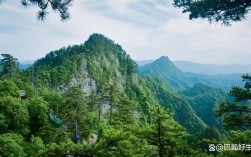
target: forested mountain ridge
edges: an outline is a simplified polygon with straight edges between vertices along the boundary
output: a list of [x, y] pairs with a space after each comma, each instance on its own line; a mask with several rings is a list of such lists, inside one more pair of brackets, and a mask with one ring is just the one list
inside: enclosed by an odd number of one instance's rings
[[182, 126], [186, 127], [188, 132], [193, 134], [197, 132], [204, 131], [207, 126], [196, 114], [194, 110], [191, 106], [187, 98], [173, 90], [163, 81], [158, 78], [153, 78], [146, 76], [145, 79], [146, 86], [150, 89], [158, 103], [162, 106], [168, 109], [169, 111], [174, 113], [174, 117]]
[[[173, 64], [179, 69], [183, 72], [205, 75], [219, 75], [238, 74], [251, 73], [250, 69], [251, 65], [249, 64], [244, 65], [240, 64], [225, 64], [221, 65], [215, 64], [209, 64], [197, 63], [189, 61], [181, 60], [172, 60]], [[147, 64], [151, 63], [155, 60], [151, 59], [148, 59], [150, 60], [138, 60], [136, 61], [139, 66], [143, 66]]]
[[[178, 94], [159, 80], [157, 83], [154, 79], [147, 77], [139, 77], [137, 65], [125, 52], [121, 47], [105, 37], [98, 34], [94, 34], [83, 44], [70, 47], [51, 52], [43, 58], [36, 61], [34, 65], [34, 69], [30, 68], [29, 70], [31, 76], [32, 70], [37, 71], [39, 75], [39, 81], [42, 86], [46, 86], [66, 92], [68, 85], [81, 86], [81, 90], [88, 95], [93, 92], [98, 93], [102, 92], [102, 89], [105, 83], [112, 83], [118, 86], [130, 99], [138, 102], [142, 110], [143, 111], [147, 111], [149, 106], [145, 106], [145, 104], [154, 103], [158, 103], [170, 111], [175, 113], [174, 118], [182, 125], [187, 128], [187, 132], [194, 133], [204, 130], [206, 126], [205, 123], [198, 118], [188, 102], [180, 96], [175, 96]], [[186, 115], [186, 119], [182, 118]]]
[[173, 61], [173, 62], [178, 68], [184, 72], [196, 73], [197, 74], [211, 75], [228, 74], [237, 74], [250, 73], [251, 71], [250, 69], [251, 65], [232, 64], [221, 65], [211, 64], [205, 64], [195, 63], [187, 61]]
[[[223, 129], [219, 121], [214, 112], [214, 110], [218, 105], [221, 101], [225, 101], [228, 93], [224, 90], [219, 88], [215, 83], [211, 82], [204, 78], [201, 78], [201, 76], [196, 74], [192, 74], [184, 73], [177, 68], [168, 58], [163, 56], [151, 63], [139, 68], [140, 74], [144, 76], [144, 75], [158, 78], [163, 81], [173, 89], [180, 92], [174, 92], [176, 97], [180, 97], [180, 100], [187, 103], [195, 112], [198, 117], [204, 121], [202, 122], [209, 126], [214, 126], [219, 129]], [[181, 114], [177, 114], [177, 116], [181, 115], [185, 116], [187, 114], [183, 113]], [[165, 85], [161, 85], [162, 88], [165, 88]], [[161, 89], [158, 89], [158, 93], [160, 93]], [[187, 110], [186, 113], [190, 113]], [[168, 100], [173, 100], [169, 98]], [[176, 109], [175, 113], [178, 111]], [[182, 119], [181, 117], [177, 119]], [[171, 91], [171, 89], [168, 90]], [[189, 110], [191, 109], [186, 109]]]
[[145, 65], [141, 67], [139, 67], [140, 74], [143, 75], [158, 77], [159, 78], [165, 82], [171, 87], [174, 89], [185, 89], [192, 86], [188, 79], [186, 77], [183, 72], [182, 72], [171, 62], [167, 56], [163, 56], [153, 62]]
[[[243, 84], [241, 78], [241, 74], [236, 72], [240, 71], [247, 72], [249, 65], [236, 65], [238, 67], [234, 67], [235, 65], [216, 65], [198, 64], [190, 62], [184, 61], [172, 61], [168, 59], [163, 56], [158, 59], [156, 60], [137, 61], [140, 71], [140, 75], [150, 75], [154, 76], [156, 75], [161, 78], [171, 86], [171, 87], [179, 89], [183, 89], [188, 87], [192, 87], [195, 83], [201, 83], [206, 84], [210, 86], [223, 88], [229, 90], [233, 85], [238, 86], [242, 86]], [[168, 64], [163, 64], [159, 62], [154, 62], [160, 59], [161, 58]], [[139, 65], [146, 62], [147, 64]], [[237, 68], [240, 66], [240, 70]], [[181, 85], [185, 83], [185, 86]], [[157, 73], [155, 70], [156, 67]]]
[[197, 74], [193, 73], [185, 72], [185, 74], [188, 78], [193, 84], [200, 83], [206, 84], [210, 86], [212, 86], [218, 88], [222, 88], [226, 90], [232, 89], [230, 88], [233, 86], [243, 86], [243, 83], [241, 78], [241, 74], [225, 74], [211, 75], [207, 75]]
[[[5, 54], [3, 65], [5, 71], [1, 71], [0, 76], [0, 124], [1, 128], [0, 133], [0, 155], [7, 156], [64, 156], [68, 155], [83, 156], [105, 156], [109, 157], [132, 156], [153, 156], [157, 155], [161, 157], [168, 156], [205, 156], [210, 153], [207, 146], [201, 150], [200, 144], [206, 141], [212, 144], [215, 139], [222, 140], [220, 133], [214, 128], [209, 128], [201, 119], [190, 105], [190, 95], [179, 93], [160, 79], [147, 76], [139, 76], [137, 65], [118, 44], [100, 34], [92, 34], [84, 44], [66, 47], [51, 52], [43, 58], [36, 61], [31, 67], [24, 71], [17, 70], [8, 65], [14, 65], [15, 61], [5, 60], [13, 56]], [[208, 91], [207, 87], [202, 86], [200, 90]], [[190, 140], [195, 137], [196, 141]]]
[[0, 155], [7, 156], [65, 156], [69, 155], [86, 156], [151, 156], [158, 153], [161, 157], [170, 154], [196, 154], [197, 152], [192, 150], [188, 147], [183, 137], [187, 135], [185, 129], [177, 122], [173, 119], [173, 115], [160, 106], [153, 94], [145, 84], [145, 79], [138, 76], [136, 63], [128, 56], [122, 48], [111, 40], [99, 34], [92, 34], [84, 44], [72, 46], [51, 52], [43, 58], [36, 61], [33, 65], [24, 72], [16, 70], [16, 60], [10, 55], [3, 55], [3, 66], [6, 71], [1, 71], [0, 78], [0, 106], [1, 110], [0, 119], [0, 145], [1, 143]]
[[136, 63], [139, 65], [137, 66], [143, 66], [147, 64], [151, 63], [155, 60], [152, 59], [148, 59], [150, 60], [139, 60], [137, 61], [136, 59]]
[[[63, 48], [59, 50], [51, 52], [41, 59], [35, 62], [34, 66], [35, 70], [40, 71], [41, 79], [46, 83], [50, 82], [49, 86], [54, 87], [69, 83], [72, 81], [74, 81], [70, 83], [78, 83], [79, 77], [81, 76], [89, 78], [91, 77], [97, 79], [95, 80], [100, 82], [105, 81], [115, 81], [115, 79], [120, 79], [120, 83], [126, 83], [126, 78], [122, 78], [122, 75], [130, 77], [134, 75], [137, 71], [136, 63], [128, 57], [119, 45], [115, 45], [112, 41], [102, 36], [97, 34], [93, 34], [84, 44], [80, 45], [75, 45], [71, 47]], [[44, 75], [43, 71], [48, 72]], [[75, 81], [72, 80], [74, 77]]]
[[[208, 76], [189, 73], [183, 73], [183, 75], [176, 73], [178, 75], [166, 75], [170, 69], [170, 68], [177, 69], [171, 64], [164, 64], [156, 62], [155, 62], [148, 64], [139, 69], [141, 74], [142, 74], [141, 70], [144, 69], [143, 74], [149, 76], [158, 78], [162, 80], [167, 84], [171, 84], [172, 82], [167, 81], [170, 77], [174, 79], [178, 76], [183, 76], [187, 77], [179, 80], [180, 81], [185, 80], [185, 82], [189, 81], [192, 86], [182, 90], [178, 87], [179, 95], [181, 95], [189, 102], [196, 113], [196, 115], [206, 123], [208, 127], [203, 131], [193, 135], [188, 138], [188, 143], [194, 148], [199, 148], [203, 150], [208, 149], [208, 143], [219, 143], [220, 140], [223, 143], [250, 143], [250, 104], [246, 100], [250, 100], [251, 76], [248, 74], [243, 74], [241, 79], [239, 74], [239, 79], [246, 83], [244, 86], [240, 85], [240, 81], [235, 81], [228, 75]], [[242, 151], [237, 152], [231, 151], [222, 151], [220, 154], [212, 153], [216, 156], [250, 156], [250, 153], [244, 147]], [[224, 89], [218, 87], [223, 87], [226, 89], [231, 89], [228, 94]], [[228, 95], [232, 96], [230, 101]], [[228, 135], [225, 137], [221, 134]], [[170, 61], [166, 59], [166, 63]], [[165, 59], [165, 56], [160, 58]], [[231, 84], [235, 82], [238, 84]], [[168, 79], [164, 78], [167, 76]], [[214, 151], [213, 149], [210, 154]], [[156, 63], [152, 66], [150, 65]]]
[[222, 125], [217, 117], [215, 112], [214, 111], [214, 110], [221, 102], [226, 100], [227, 96], [227, 95], [226, 91], [220, 88], [215, 88], [202, 84], [198, 83], [200, 84], [195, 84], [192, 88], [185, 90], [184, 90], [179, 93], [187, 97], [189, 102], [196, 113], [207, 125], [211, 127], [213, 126], [217, 128], [223, 130]]

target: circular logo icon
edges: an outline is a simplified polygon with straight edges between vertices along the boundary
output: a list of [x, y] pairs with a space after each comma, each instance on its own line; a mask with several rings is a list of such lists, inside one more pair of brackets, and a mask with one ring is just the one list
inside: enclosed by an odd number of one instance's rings
[[223, 150], [223, 145], [221, 144], [217, 144], [216, 147], [216, 151], [220, 152], [221, 151]]

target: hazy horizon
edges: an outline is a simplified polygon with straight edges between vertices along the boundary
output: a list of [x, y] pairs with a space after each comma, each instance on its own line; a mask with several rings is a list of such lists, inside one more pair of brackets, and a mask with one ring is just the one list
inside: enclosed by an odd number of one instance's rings
[[[241, 65], [245, 66], [247, 65], [251, 65], [251, 64], [244, 64], [238, 63], [222, 64], [216, 64], [204, 63], [200, 63], [187, 60], [173, 60], [169, 58], [172, 62], [180, 62], [178, 61], [185, 62], [189, 62], [197, 64], [212, 65], [217, 65], [221, 66], [228, 65]], [[41, 59], [39, 58], [38, 58], [34, 60], [20, 60], [17, 58], [19, 62], [19, 63], [24, 64], [33, 64], [37, 59]], [[140, 62], [144, 61], [142, 62], [148, 61], [153, 62], [161, 57], [162, 57], [164, 56], [159, 56], [159, 58], [154, 59], [150, 59], [138, 60], [132, 59], [136, 62]]]
[[249, 30], [251, 22], [250, 13], [245, 21], [233, 23], [231, 27], [222, 26], [221, 24], [210, 24], [205, 20], [196, 20], [190, 21], [187, 14], [182, 14], [182, 9], [174, 8], [171, 4], [172, 1], [160, 0], [145, 1], [139, 0], [123, 0], [119, 1], [111, 0], [100, 1], [96, 0], [91, 1], [87, 0], [78, 1], [74, 1], [72, 6], [69, 9], [72, 18], [67, 21], [61, 23], [58, 13], [50, 12], [44, 22], [40, 22], [36, 20], [37, 7], [31, 7], [27, 9], [21, 6], [20, 2], [12, 0], [4, 1], [0, 4], [0, 53], [10, 53], [21, 61], [34, 60], [41, 58], [51, 51], [56, 50], [71, 45], [84, 43], [92, 33], [100, 33], [120, 44], [134, 60], [141, 60], [156, 59], [162, 56], [167, 56], [172, 60], [182, 60], [205, 64], [240, 64], [244, 65], [251, 64], [251, 54], [247, 51], [251, 49], [251, 33]]

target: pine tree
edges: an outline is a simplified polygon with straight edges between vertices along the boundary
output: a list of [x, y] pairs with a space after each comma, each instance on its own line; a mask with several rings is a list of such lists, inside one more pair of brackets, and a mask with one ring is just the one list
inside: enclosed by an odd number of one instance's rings
[[190, 13], [189, 18], [191, 19], [195, 19], [199, 18], [208, 19], [209, 22], [221, 22], [222, 24], [229, 25], [233, 22], [244, 20], [246, 16], [250, 10], [251, 5], [251, 1], [247, 0], [174, 0], [174, 5], [183, 9], [183, 13]]
[[97, 116], [98, 121], [97, 124], [98, 122], [97, 126], [98, 124], [97, 133], [97, 140], [99, 140], [101, 133], [101, 127], [100, 129], [101, 125], [100, 127], [101, 123], [101, 119], [102, 105], [102, 99], [97, 95], [93, 93], [90, 94], [90, 95], [86, 97], [87, 101], [87, 104], [89, 108], [89, 112], [97, 112], [97, 114], [98, 118]]
[[185, 145], [184, 144], [182, 138], [185, 134], [185, 129], [181, 126], [175, 121], [174, 122], [173, 115], [171, 114], [166, 114], [168, 113], [164, 109], [159, 106], [156, 106], [151, 109], [150, 113], [151, 119], [150, 130], [149, 130], [147, 138], [149, 142], [149, 144], [157, 147], [157, 155], [160, 157], [171, 156], [169, 157], [175, 156], [179, 151], [179, 154], [182, 154], [183, 148], [181, 147]]
[[119, 92], [118, 87], [112, 84], [105, 84], [104, 89], [102, 90], [104, 90], [102, 98], [104, 102], [108, 103], [109, 107], [109, 124], [112, 125], [113, 116], [113, 112], [114, 108], [118, 103], [118, 96]]
[[225, 101], [227, 102], [222, 102], [216, 110], [215, 110], [218, 117], [221, 117], [223, 124], [224, 128], [228, 130], [233, 129], [239, 129], [246, 130], [251, 128], [251, 110], [248, 100], [250, 100], [251, 98], [251, 90], [250, 92], [251, 86], [251, 76], [247, 74], [246, 74], [242, 76], [242, 77], [245, 84], [244, 88], [233, 86], [229, 93], [229, 94], [235, 98], [234, 102]]
[[86, 101], [82, 92], [80, 88], [78, 87], [70, 87], [66, 93], [64, 95], [65, 100], [65, 104], [64, 107], [60, 108], [62, 109], [62, 114], [59, 115], [60, 119], [62, 116], [62, 121], [63, 121], [65, 125], [67, 125], [69, 130], [73, 133], [73, 139], [75, 143], [77, 143], [79, 136], [79, 132], [83, 132], [81, 134], [82, 136], [86, 136], [84, 134], [86, 133], [83, 124], [86, 117], [87, 111], [87, 106]]
[[68, 19], [70, 14], [69, 13], [68, 8], [72, 1], [73, 0], [21, 0], [21, 4], [26, 7], [28, 7], [32, 5], [34, 6], [38, 6], [40, 10], [38, 11], [37, 16], [38, 20], [39, 20], [43, 21], [48, 13], [48, 9], [51, 5], [51, 9], [56, 12], [59, 12], [61, 19], [61, 20], [65, 20]]
[[2, 60], [1, 58], [0, 65], [2, 68], [1, 72], [0, 73], [0, 78], [5, 79], [12, 79], [14, 73], [18, 70], [18, 65], [17, 67], [18, 61], [18, 60], [11, 55], [9, 54], [2, 54], [0, 55], [4, 58]]

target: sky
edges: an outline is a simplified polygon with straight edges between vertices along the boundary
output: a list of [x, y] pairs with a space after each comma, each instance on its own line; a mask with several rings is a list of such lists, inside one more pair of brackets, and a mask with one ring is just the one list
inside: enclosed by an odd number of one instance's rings
[[71, 17], [69, 20], [62, 22], [57, 12], [50, 12], [44, 22], [36, 20], [37, 7], [23, 8], [18, 0], [5, 0], [0, 5], [0, 53], [8, 53], [19, 59], [19, 61], [35, 60], [43, 57], [52, 50], [56, 50], [65, 46], [84, 43], [92, 33], [100, 33], [111, 39], [122, 46], [125, 51], [135, 60], [139, 60], [156, 59], [162, 56], [167, 56], [172, 60], [185, 60], [199, 63], [210, 64], [251, 64], [251, 33], [250, 29], [251, 23], [251, 17], [249, 14], [246, 20], [235, 23], [233, 23], [231, 27], [227, 27], [220, 24], [210, 24], [205, 20], [189, 20], [188, 14], [183, 14], [181, 9], [172, 7], [172, 1], [168, 0], [74, 0], [69, 9]]

